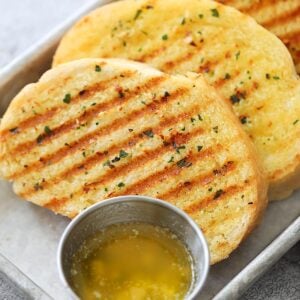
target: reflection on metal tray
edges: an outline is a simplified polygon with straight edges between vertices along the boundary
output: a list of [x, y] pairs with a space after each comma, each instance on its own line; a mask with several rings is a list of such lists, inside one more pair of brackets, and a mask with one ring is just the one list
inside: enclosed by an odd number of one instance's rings
[[[59, 280], [56, 268], [56, 250], [60, 236], [69, 221], [63, 217], [55, 215], [51, 212], [30, 203], [20, 201], [14, 194], [9, 183], [0, 180], [0, 253], [6, 257], [33, 282], [53, 298], [58, 299], [68, 299], [67, 294]], [[285, 201], [271, 203], [267, 210], [262, 223], [239, 248], [232, 254], [230, 258], [212, 267], [207, 283], [200, 299], [234, 299], [238, 297], [266, 270], [300, 239], [300, 190]], [[27, 83], [36, 81], [44, 71], [50, 67], [51, 59], [60, 37], [70, 25], [82, 15], [97, 6], [110, 1], [93, 1], [51, 34], [21, 57], [5, 68], [0, 74], [0, 114], [3, 114], [13, 96]], [[12, 279], [19, 284], [20, 279], [16, 277]], [[31, 292], [26, 290], [32, 297], [37, 298]]]

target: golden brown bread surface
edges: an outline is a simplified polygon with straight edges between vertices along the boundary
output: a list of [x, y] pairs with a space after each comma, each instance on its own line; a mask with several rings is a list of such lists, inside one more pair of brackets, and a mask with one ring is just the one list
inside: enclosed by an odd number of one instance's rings
[[168, 73], [183, 73], [190, 71], [203, 73], [207, 80], [231, 103], [245, 130], [254, 142], [267, 173], [270, 184], [269, 196], [271, 200], [285, 198], [300, 185], [300, 84], [290, 54], [278, 38], [260, 26], [251, 18], [231, 7], [207, 0], [198, 1], [194, 0], [179, 1], [171, 0], [145, 0], [139, 1], [125, 0], [99, 8], [78, 22], [64, 37], [54, 58], [54, 65], [83, 57], [122, 57], [147, 63]]
[[278, 36], [282, 40], [289, 50], [293, 58], [298, 74], [300, 74], [300, 0], [246, 0], [248, 1], [240, 0], [219, 0], [218, 2], [235, 7], [244, 13], [248, 14], [257, 20], [257, 22]]
[[212, 263], [225, 259], [240, 243], [256, 224], [266, 205], [266, 185], [251, 143], [228, 106], [210, 86], [201, 78], [167, 75], [142, 64], [116, 60], [87, 59], [66, 64], [49, 71], [37, 83], [26, 86], [12, 101], [0, 124], [0, 176], [12, 180], [15, 192], [23, 198], [71, 218], [90, 205], [109, 197], [127, 194], [141, 194], [163, 199], [180, 207], [192, 216], [203, 230], [210, 248]]

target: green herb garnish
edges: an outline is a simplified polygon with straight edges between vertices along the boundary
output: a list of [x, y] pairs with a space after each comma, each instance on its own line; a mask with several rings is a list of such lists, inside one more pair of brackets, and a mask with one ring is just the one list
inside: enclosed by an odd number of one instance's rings
[[213, 8], [215, 9], [211, 9], [212, 16], [215, 17], [219, 17], [219, 13], [217, 9]]
[[165, 34], [162, 36], [162, 40], [168, 40], [168, 36], [169, 35]]
[[170, 163], [174, 162], [174, 157], [173, 156], [169, 159], [168, 163]]
[[177, 166], [181, 168], [188, 167], [192, 166], [192, 163], [187, 161], [185, 157], [184, 159], [181, 160], [176, 163]]
[[214, 198], [214, 200], [219, 198], [224, 192], [222, 189], [218, 189], [220, 190], [217, 190], [215, 194], [213, 200]]
[[230, 99], [233, 105], [234, 104], [239, 103], [241, 99], [240, 98], [237, 94], [233, 94], [235, 95], [231, 95], [230, 98]]
[[120, 158], [124, 158], [128, 156], [128, 153], [126, 151], [122, 150], [120, 150], [119, 156]]
[[101, 67], [98, 65], [95, 66], [95, 71], [97, 72], [101, 72], [102, 68], [101, 70]]
[[150, 138], [153, 138], [154, 136], [154, 134], [152, 130], [147, 130], [143, 132], [144, 134]]
[[248, 118], [245, 116], [244, 116], [240, 118], [240, 120], [242, 124], [246, 124], [248, 122]]
[[44, 128], [44, 132], [48, 135], [49, 135], [53, 132], [52, 131], [49, 127], [50, 126], [45, 126]]
[[226, 73], [224, 79], [228, 80], [229, 79], [231, 78], [231, 75], [228, 73]]
[[68, 94], [66, 94], [63, 100], [64, 103], [69, 104], [71, 101], [71, 96], [68, 92]]
[[142, 10], [140, 9], [138, 10], [137, 10], [135, 15], [134, 20], [137, 20], [142, 12]]

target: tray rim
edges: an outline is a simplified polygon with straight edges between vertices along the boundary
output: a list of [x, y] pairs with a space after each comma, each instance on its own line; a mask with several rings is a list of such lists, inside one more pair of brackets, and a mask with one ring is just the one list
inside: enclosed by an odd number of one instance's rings
[[[233, 279], [222, 288], [213, 298], [216, 300], [236, 299], [239, 297], [257, 280], [270, 268], [292, 247], [300, 240], [300, 215], [288, 226], [246, 266], [241, 271], [235, 275]], [[73, 24], [82, 16], [98, 6], [104, 5], [110, 2], [116, 2], [116, 0], [91, 0], [63, 22], [57, 26], [42, 38], [40, 39], [26, 50], [0, 69], [0, 86], [5, 86], [17, 73], [21, 72], [22, 68], [31, 61], [35, 60], [44, 52], [49, 48], [49, 44], [54, 44], [58, 43], [60, 39], [67, 29]], [[18, 267], [11, 263], [14, 268], [18, 269]], [[35, 282], [32, 283], [41, 289]], [[22, 274], [27, 278], [28, 278], [26, 274]]]

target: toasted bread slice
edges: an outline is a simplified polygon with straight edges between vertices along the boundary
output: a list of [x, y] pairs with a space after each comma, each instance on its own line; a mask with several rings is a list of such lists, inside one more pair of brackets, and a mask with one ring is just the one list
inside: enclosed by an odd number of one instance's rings
[[244, 13], [248, 14], [255, 18], [260, 24], [275, 34], [282, 40], [289, 50], [293, 58], [298, 74], [300, 74], [300, 0], [252, 0], [248, 1], [236, 0], [219, 0], [218, 2], [232, 6], [238, 9]]
[[200, 1], [194, 0], [179, 1], [171, 0], [141, 1], [125, 0], [99, 8], [78, 22], [63, 39], [54, 58], [54, 65], [82, 57], [122, 57], [144, 62], [170, 73], [181, 73], [192, 71], [203, 73], [207, 80], [231, 103], [245, 130], [253, 140], [263, 162], [270, 184], [269, 197], [273, 200], [287, 197], [294, 189], [300, 187], [300, 82], [295, 71], [290, 54], [279, 39], [260, 26], [251, 18], [230, 7], [215, 2], [204, 0]]
[[23, 198], [71, 218], [90, 205], [109, 197], [127, 194], [141, 194], [163, 199], [172, 203], [183, 209], [195, 219], [205, 233], [211, 252], [212, 263], [223, 260], [235, 249], [256, 223], [266, 204], [266, 185], [250, 142], [227, 104], [221, 101], [219, 95], [201, 78], [189, 78], [182, 76], [170, 76], [139, 63], [115, 60], [87, 59], [63, 65], [46, 73], [38, 83], [27, 86], [14, 99], [3, 118], [0, 129], [1, 151], [0, 169], [2, 176], [12, 181], [15, 192]]

